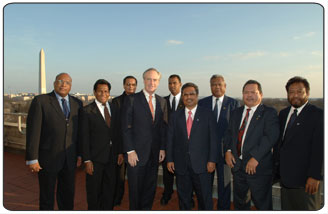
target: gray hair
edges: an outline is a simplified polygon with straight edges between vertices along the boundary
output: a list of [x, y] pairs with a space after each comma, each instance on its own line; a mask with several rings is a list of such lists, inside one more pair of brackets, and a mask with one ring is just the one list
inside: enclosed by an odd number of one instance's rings
[[219, 78], [223, 80], [224, 81], [225, 81], [223, 76], [221, 75], [216, 74], [212, 75], [212, 77], [210, 78], [210, 82], [214, 79]]
[[150, 71], [153, 71], [157, 72], [158, 76], [159, 74], [159, 81], [161, 78], [161, 73], [156, 69], [154, 68], [150, 68], [148, 69], [145, 71], [144, 71], [143, 75], [143, 79], [145, 79], [145, 74]]

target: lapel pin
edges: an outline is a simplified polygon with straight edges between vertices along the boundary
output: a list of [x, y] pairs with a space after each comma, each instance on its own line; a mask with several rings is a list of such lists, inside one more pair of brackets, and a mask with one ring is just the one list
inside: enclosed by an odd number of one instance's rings
[[196, 121], [199, 122], [199, 119], [197, 117]]
[[297, 126], [301, 124], [299, 123], [296, 124]]
[[224, 111], [226, 108], [227, 107], [223, 107]]

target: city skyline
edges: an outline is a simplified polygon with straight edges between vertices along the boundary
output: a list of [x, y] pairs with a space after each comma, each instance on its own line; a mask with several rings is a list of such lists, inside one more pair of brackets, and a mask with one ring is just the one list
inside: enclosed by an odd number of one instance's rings
[[52, 90], [55, 76], [62, 71], [72, 75], [73, 83], [71, 92], [91, 94], [94, 82], [101, 78], [109, 80], [112, 85], [111, 95], [119, 95], [123, 92], [122, 81], [126, 75], [134, 75], [138, 80], [137, 92], [143, 88], [142, 74], [148, 67], [155, 67], [163, 74], [157, 93], [163, 96], [168, 94], [167, 79], [171, 74], [180, 74], [183, 83], [194, 82], [199, 86], [201, 96], [210, 96], [209, 78], [214, 74], [220, 74], [225, 77], [227, 84], [227, 96], [240, 97], [243, 84], [249, 79], [257, 79], [262, 85], [264, 97], [286, 98], [285, 85], [288, 79], [294, 76], [302, 76], [308, 79], [311, 87], [310, 98], [323, 98], [323, 8], [318, 4], [193, 4], [116, 4], [9, 4], [4, 9], [4, 93], [30, 92], [35, 94], [38, 90], [38, 60], [39, 52], [43, 47], [46, 57], [46, 83], [48, 92]]

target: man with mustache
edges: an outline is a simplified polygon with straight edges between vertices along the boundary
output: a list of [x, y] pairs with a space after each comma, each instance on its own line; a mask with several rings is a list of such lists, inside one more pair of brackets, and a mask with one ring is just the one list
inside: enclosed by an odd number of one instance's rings
[[[272, 148], [277, 141], [279, 136], [279, 123], [276, 110], [261, 103], [263, 94], [260, 83], [254, 80], [249, 80], [244, 84], [242, 92], [243, 96], [244, 106], [238, 108], [232, 113], [224, 140], [225, 158], [227, 165], [231, 168], [233, 176], [233, 188], [234, 208], [238, 210], [250, 210], [251, 198], [257, 210], [272, 210], [272, 171], [273, 165]], [[248, 193], [250, 190], [251, 196]]]
[[323, 177], [323, 157], [324, 153], [323, 138], [323, 110], [313, 105], [308, 102], [310, 87], [307, 80], [301, 77], [293, 77], [286, 83], [287, 96], [290, 106], [280, 111], [279, 115], [280, 125], [279, 151], [278, 160], [280, 159], [280, 181], [281, 187], [281, 204], [282, 210], [320, 210], [321, 198], [319, 189], [320, 181]]

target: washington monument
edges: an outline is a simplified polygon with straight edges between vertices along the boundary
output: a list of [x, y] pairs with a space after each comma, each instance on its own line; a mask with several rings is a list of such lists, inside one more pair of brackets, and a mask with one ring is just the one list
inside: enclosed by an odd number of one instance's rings
[[39, 79], [39, 94], [45, 94], [46, 92], [46, 83], [45, 66], [45, 56], [43, 48], [42, 48], [40, 52], [40, 62]]

